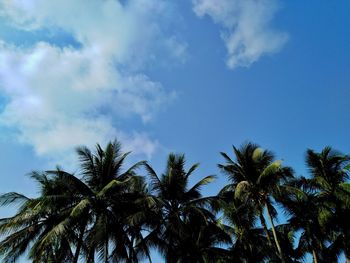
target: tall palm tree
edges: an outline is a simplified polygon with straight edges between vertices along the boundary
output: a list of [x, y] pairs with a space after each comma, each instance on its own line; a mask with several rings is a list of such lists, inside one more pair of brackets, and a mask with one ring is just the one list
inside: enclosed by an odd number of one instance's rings
[[[348, 262], [350, 262], [350, 222], [345, 218], [348, 218], [350, 214], [350, 184], [346, 181], [349, 177], [349, 167], [350, 157], [334, 150], [330, 147], [325, 147], [320, 153], [316, 152], [310, 149], [307, 150], [306, 161], [308, 168], [310, 172], [311, 178], [304, 180], [304, 186], [308, 187], [315, 192], [320, 200], [320, 205], [326, 209], [328, 216], [323, 220], [323, 224], [334, 241], [333, 249], [338, 248], [338, 252], [344, 252]], [[334, 238], [334, 233], [337, 236]]]
[[301, 231], [297, 250], [300, 256], [301, 256], [307, 252], [311, 253], [315, 263], [322, 262], [335, 262], [331, 261], [328, 254], [326, 229], [324, 228], [323, 219], [328, 216], [327, 212], [324, 208], [318, 195], [308, 190], [301, 191], [301, 190], [282, 199], [281, 201], [286, 211], [290, 216], [288, 222], [295, 231]]
[[230, 249], [230, 259], [236, 262], [248, 263], [263, 262], [269, 258], [271, 253], [269, 253], [270, 249], [266, 236], [264, 234], [264, 229], [256, 226], [257, 217], [256, 216], [256, 209], [248, 202], [234, 198], [234, 193], [230, 191], [220, 192], [219, 197], [222, 202], [220, 203], [220, 207], [223, 213], [224, 220], [229, 224], [230, 228], [228, 232], [232, 234], [233, 238], [233, 243]]
[[252, 143], [247, 143], [239, 149], [233, 146], [234, 155], [236, 160], [232, 160], [226, 153], [221, 153], [227, 163], [218, 165], [220, 169], [228, 175], [231, 183], [224, 187], [221, 192], [233, 192], [235, 198], [243, 200], [247, 203], [251, 203], [257, 212], [262, 226], [265, 230], [268, 241], [272, 245], [270, 234], [267, 227], [264, 215], [265, 210], [272, 229], [273, 237], [278, 254], [282, 262], [285, 262], [282, 249], [279, 241], [273, 220], [273, 218], [277, 213], [273, 205], [273, 201], [272, 197], [276, 194], [281, 192], [284, 188], [282, 186], [283, 182], [293, 177], [293, 173], [291, 168], [282, 166], [281, 161], [275, 159], [273, 153], [266, 150], [262, 150], [259, 146]]
[[90, 209], [91, 223], [91, 227], [87, 230], [86, 241], [92, 256], [95, 250], [104, 262], [108, 262], [110, 258], [128, 261], [130, 256], [134, 253], [130, 235], [131, 233], [131, 227], [126, 220], [131, 214], [137, 212], [136, 200], [142, 196], [141, 190], [139, 187], [142, 183], [143, 179], [135, 175], [135, 169], [140, 166], [143, 162], [137, 163], [125, 171], [123, 171], [123, 166], [125, 159], [129, 153], [121, 153], [121, 145], [117, 142], [113, 142], [108, 144], [104, 150], [98, 144], [94, 153], [85, 147], [78, 148], [78, 152], [83, 179], [92, 192], [88, 195], [84, 196], [77, 207], [77, 212], [84, 214], [84, 209]]
[[[33, 176], [41, 185], [41, 195], [35, 199], [30, 199], [15, 193], [4, 194], [1, 198], [3, 205], [17, 201], [23, 201], [23, 205], [14, 217], [0, 220], [0, 232], [8, 236], [0, 244], [0, 253], [5, 255], [5, 260], [12, 260], [24, 253], [26, 249], [32, 245], [30, 255], [33, 259], [40, 261], [47, 261], [53, 257], [51, 252], [58, 250], [54, 255], [61, 255], [61, 249], [70, 249], [64, 254], [76, 263], [80, 255], [84, 255], [87, 262], [93, 262], [96, 251], [99, 258], [105, 262], [111, 260], [128, 261], [132, 258], [135, 263], [138, 256], [134, 244], [142, 237], [140, 224], [132, 223], [132, 217], [144, 206], [145, 202], [139, 202], [144, 196], [142, 192], [143, 179], [135, 175], [135, 170], [142, 162], [136, 164], [123, 172], [123, 163], [128, 154], [122, 154], [120, 145], [117, 141], [109, 143], [104, 150], [100, 145], [96, 145], [96, 152], [91, 152], [87, 147], [82, 147], [77, 150], [79, 157], [82, 179], [60, 169], [45, 172], [41, 174], [35, 172]], [[138, 244], [137, 250], [147, 254], [147, 248]], [[71, 248], [75, 248], [74, 254]], [[48, 255], [47, 251], [51, 251]]]
[[7, 218], [0, 219], [0, 234], [5, 236], [0, 243], [0, 253], [3, 258], [3, 262], [13, 262], [29, 249], [29, 256], [34, 262], [53, 261], [69, 261], [73, 259], [73, 253], [71, 249], [70, 244], [76, 240], [74, 228], [69, 232], [64, 235], [56, 235], [52, 237], [50, 243], [47, 242], [49, 233], [60, 231], [55, 227], [65, 219], [70, 212], [68, 205], [71, 201], [63, 192], [64, 188], [56, 187], [55, 179], [51, 178], [46, 173], [38, 173], [34, 172], [31, 176], [39, 186], [40, 194], [39, 198], [29, 198], [23, 195], [16, 193], [8, 193], [1, 196], [0, 201], [1, 205], [11, 205], [20, 204], [19, 210], [15, 216]]
[[149, 164], [145, 164], [151, 179], [151, 188], [154, 195], [155, 208], [158, 212], [159, 217], [159, 222], [152, 235], [149, 236], [149, 242], [152, 242], [161, 252], [165, 256], [166, 262], [170, 263], [183, 262], [214, 262], [224, 255], [226, 251], [220, 248], [219, 244], [228, 242], [229, 238], [215, 219], [215, 215], [208, 209], [212, 198], [202, 196], [200, 192], [201, 187], [213, 181], [214, 176], [206, 176], [189, 188], [189, 179], [198, 166], [198, 164], [193, 165], [187, 172], [185, 169], [185, 159], [184, 155], [169, 154], [167, 165], [164, 173], [159, 177]]

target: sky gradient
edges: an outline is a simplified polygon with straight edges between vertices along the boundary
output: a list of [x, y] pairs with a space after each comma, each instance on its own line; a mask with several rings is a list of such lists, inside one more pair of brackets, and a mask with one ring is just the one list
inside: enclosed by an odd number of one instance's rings
[[[294, 168], [297, 174], [305, 174], [304, 153], [307, 148], [319, 150], [328, 144], [345, 153], [350, 153], [350, 123], [348, 119], [350, 112], [350, 16], [350, 2], [346, 0], [333, 1], [319, 0], [302, 1], [270, 0], [185, 0], [173, 1], [151, 0], [94, 0], [88, 1], [0, 0], [0, 147], [1, 193], [12, 191], [35, 195], [35, 187], [25, 174], [31, 171], [53, 168], [56, 163], [75, 171], [74, 148], [79, 145], [93, 146], [97, 142], [103, 144], [117, 137], [123, 143], [124, 149], [133, 151], [132, 160], [148, 159], [158, 172], [163, 170], [167, 154], [171, 152], [185, 153], [189, 164], [199, 161], [201, 165], [193, 180], [208, 174], [217, 174], [219, 179], [205, 189], [205, 194], [215, 194], [226, 181], [215, 166], [222, 161], [219, 151], [231, 152], [231, 146], [251, 141], [275, 152], [278, 158]], [[10, 213], [11, 209], [1, 209], [0, 216]]]

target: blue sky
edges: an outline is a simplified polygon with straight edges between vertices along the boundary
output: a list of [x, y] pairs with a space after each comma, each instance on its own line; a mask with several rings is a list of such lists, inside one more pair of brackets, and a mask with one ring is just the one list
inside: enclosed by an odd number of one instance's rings
[[[302, 1], [270, 0], [202, 0], [184, 1], [126, 0], [88, 1], [0, 0], [0, 147], [1, 192], [17, 191], [35, 195], [35, 187], [25, 174], [31, 171], [51, 168], [57, 163], [74, 171], [74, 148], [81, 144], [92, 146], [97, 142], [104, 143], [116, 137], [122, 141], [126, 150], [132, 150], [134, 160], [148, 159], [159, 172], [163, 169], [167, 154], [172, 151], [185, 153], [189, 163], [200, 162], [201, 166], [194, 179], [210, 174], [218, 174], [220, 179], [204, 190], [208, 194], [215, 194], [226, 180], [215, 167], [221, 160], [219, 151], [231, 152], [231, 144], [239, 145], [247, 141], [253, 141], [273, 151], [299, 174], [306, 173], [303, 159], [306, 148], [320, 149], [328, 144], [343, 152], [350, 152], [350, 125], [348, 118], [350, 111], [350, 16], [350, 2], [346, 0], [333, 1], [319, 0]], [[0, 215], [8, 214], [10, 210], [2, 209]]]

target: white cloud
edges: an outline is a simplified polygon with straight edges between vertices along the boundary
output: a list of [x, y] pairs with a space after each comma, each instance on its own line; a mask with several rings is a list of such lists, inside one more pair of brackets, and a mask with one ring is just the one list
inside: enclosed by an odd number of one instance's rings
[[174, 36], [170, 38], [168, 38], [165, 42], [165, 46], [167, 49], [172, 51], [171, 54], [172, 57], [182, 62], [183, 63], [185, 63], [188, 58], [187, 49], [187, 43], [183, 42], [182, 42], [175, 37]]
[[275, 53], [279, 51], [287, 41], [287, 34], [273, 29], [270, 24], [271, 20], [278, 9], [278, 0], [193, 0], [193, 9], [197, 16], [202, 17], [206, 15], [210, 16], [214, 22], [223, 27], [222, 36], [228, 52], [227, 66], [232, 69], [239, 67], [247, 67], [258, 60], [262, 55]]
[[[157, 0], [131, 0], [124, 4], [114, 0], [77, 0], [73, 1], [63, 0], [5, 0], [0, 3], [1, 14], [13, 25], [29, 32], [44, 28], [59, 28], [71, 34], [82, 46], [78, 48], [67, 46], [62, 48], [52, 43], [39, 42], [30, 47], [17, 46], [2, 42], [0, 44], [0, 90], [6, 97], [8, 102], [0, 116], [1, 124], [9, 127], [16, 128], [21, 141], [32, 145], [39, 155], [53, 156], [62, 154], [78, 145], [93, 145], [97, 142], [103, 143], [117, 136], [128, 144], [127, 148], [139, 153], [150, 155], [154, 152], [158, 144], [143, 133], [134, 132], [130, 135], [118, 127], [125, 117], [140, 116], [144, 122], [149, 121], [157, 110], [168, 103], [174, 95], [165, 91], [161, 84], [150, 79], [142, 72], [143, 62], [152, 57], [159, 47], [167, 48], [170, 37], [166, 37], [159, 26], [164, 11], [167, 7], [165, 2]], [[184, 50], [177, 50], [176, 44], [173, 40], [174, 57], [179, 57]]]

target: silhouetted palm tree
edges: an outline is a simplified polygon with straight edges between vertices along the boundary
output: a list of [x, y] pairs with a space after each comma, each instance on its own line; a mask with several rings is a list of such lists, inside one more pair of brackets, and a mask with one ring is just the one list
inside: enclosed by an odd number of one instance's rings
[[[77, 148], [79, 168], [76, 175], [58, 168], [49, 171], [31, 173], [31, 178], [39, 185], [39, 196], [33, 199], [14, 192], [0, 195], [0, 206], [15, 205], [19, 206], [15, 216], [0, 219], [0, 254], [3, 262], [13, 262], [26, 253], [32, 262], [73, 262], [117, 262], [136, 263], [144, 259], [152, 262], [150, 250], [156, 247], [168, 263], [280, 262], [291, 263], [300, 263], [309, 252], [315, 263], [336, 262], [339, 255], [344, 253], [350, 263], [350, 185], [349, 181], [350, 157], [326, 147], [320, 153], [307, 149], [306, 162], [311, 176], [294, 178], [292, 168], [282, 166], [270, 151], [260, 149], [257, 145], [249, 143], [238, 149], [233, 147], [234, 159], [221, 152], [226, 162], [218, 167], [228, 175], [230, 181], [216, 196], [202, 197], [201, 188], [213, 181], [214, 176], [208, 176], [190, 185], [198, 163], [186, 170], [185, 155], [169, 154], [164, 174], [158, 175], [148, 163], [141, 161], [124, 170], [127, 153], [122, 153], [120, 144], [115, 141], [103, 148], [99, 145], [92, 151], [86, 147]], [[283, 224], [275, 225], [274, 221], [282, 210], [286, 216]], [[137, 168], [146, 168], [149, 177], [138, 176]], [[274, 208], [276, 203], [280, 205], [279, 209]], [[267, 226], [265, 215], [271, 227]]]
[[251, 263], [258, 262], [262, 262], [265, 260], [269, 259], [270, 255], [271, 246], [268, 245], [268, 241], [263, 228], [257, 226], [256, 221], [257, 221], [256, 210], [254, 206], [252, 206], [250, 202], [246, 202], [240, 199], [234, 198], [234, 193], [230, 191], [221, 192], [219, 196], [222, 201], [220, 205], [221, 210], [222, 208], [224, 221], [227, 222], [230, 227], [227, 233], [231, 233], [233, 237], [233, 244], [230, 249], [230, 259], [235, 262]]
[[[31, 177], [38, 183], [41, 195], [37, 198], [29, 198], [17, 193], [9, 193], [5, 194], [0, 197], [1, 205], [6, 205], [20, 203], [20, 208], [15, 216], [1, 219], [0, 224], [0, 233], [7, 236], [0, 242], [0, 252], [3, 257], [3, 262], [13, 262], [29, 249], [29, 256], [34, 262], [55, 261], [69, 261], [73, 259], [73, 253], [70, 246], [76, 239], [74, 228], [62, 235], [57, 234], [63, 229], [58, 229], [57, 225], [64, 221], [70, 212], [70, 207], [68, 206], [71, 202], [67, 196], [59, 190], [56, 184], [56, 180], [43, 173], [32, 173]], [[50, 233], [56, 233], [56, 235], [50, 235]]]
[[217, 246], [221, 243], [225, 243], [230, 240], [228, 236], [217, 222], [214, 215], [209, 209], [209, 205], [212, 198], [202, 197], [200, 191], [201, 187], [211, 182], [215, 176], [208, 176], [202, 179], [189, 188], [189, 178], [199, 165], [197, 164], [193, 165], [187, 172], [185, 169], [185, 159], [184, 155], [169, 154], [167, 165], [164, 173], [160, 177], [147, 163], [146, 167], [149, 173], [151, 180], [151, 187], [154, 194], [155, 203], [159, 212], [159, 223], [152, 236], [150, 236], [150, 240], [161, 252], [165, 256], [166, 262], [170, 263], [174, 262], [214, 262], [225, 254], [225, 250]]
[[[18, 194], [12, 193], [6, 194], [1, 197], [2, 205], [17, 201], [23, 200], [24, 203], [17, 214], [12, 218], [2, 220], [0, 226], [0, 233], [11, 233], [0, 244], [0, 252], [5, 255], [5, 260], [13, 260], [25, 252], [26, 248], [33, 244], [30, 253], [30, 258], [41, 260], [52, 258], [54, 250], [56, 255], [61, 254], [61, 250], [69, 249], [63, 253], [66, 261], [78, 262], [79, 255], [84, 254], [87, 262], [93, 262], [97, 251], [99, 258], [106, 262], [110, 259], [129, 261], [132, 257], [133, 263], [137, 261], [137, 250], [147, 254], [147, 249], [136, 242], [142, 237], [140, 226], [132, 218], [146, 203], [139, 200], [144, 198], [143, 189], [143, 179], [135, 175], [135, 170], [142, 162], [134, 165], [124, 172], [122, 166], [128, 153], [122, 155], [119, 143], [115, 141], [102, 149], [100, 145], [96, 145], [96, 152], [92, 153], [88, 148], [84, 147], [78, 149], [82, 180], [69, 173], [59, 169], [46, 172], [42, 174], [34, 173], [32, 177], [40, 183], [41, 189], [41, 195], [35, 199], [28, 199]], [[74, 254], [70, 248], [75, 247]], [[138, 249], [134, 248], [137, 243]]]
[[327, 239], [326, 230], [322, 222], [322, 219], [327, 216], [327, 211], [323, 209], [320, 203], [320, 200], [315, 193], [303, 191], [297, 191], [294, 195], [290, 195], [283, 200], [282, 202], [287, 212], [290, 216], [288, 222], [295, 231], [301, 231], [297, 250], [300, 256], [308, 252], [312, 254], [315, 263], [320, 262], [333, 262], [331, 261], [327, 261], [328, 256], [327, 255]]
[[334, 150], [330, 147], [325, 147], [319, 154], [311, 149], [307, 150], [306, 161], [308, 167], [311, 175], [311, 179], [304, 179], [304, 186], [314, 191], [317, 195], [319, 199], [319, 207], [323, 207], [324, 212], [328, 215], [321, 221], [329, 235], [330, 239], [334, 241], [331, 247], [333, 251], [337, 254], [344, 252], [348, 261], [350, 261], [350, 224], [348, 219], [350, 215], [350, 185], [347, 183], [350, 157]]
[[268, 241], [271, 245], [271, 240], [264, 216], [264, 210], [265, 210], [272, 228], [273, 238], [274, 239], [278, 254], [282, 262], [285, 262], [282, 249], [280, 244], [274, 224], [273, 218], [277, 213], [273, 205], [272, 197], [275, 193], [279, 193], [283, 190], [282, 183], [293, 176], [291, 168], [282, 166], [281, 161], [276, 161], [272, 152], [266, 150], [262, 150], [259, 146], [248, 142], [239, 149], [233, 146], [233, 149], [236, 160], [235, 162], [225, 153], [221, 153], [227, 163], [223, 164], [219, 164], [219, 166], [229, 177], [231, 183], [224, 187], [221, 192], [232, 191], [236, 199], [240, 199], [254, 207], [258, 214], [261, 224], [265, 230]]
[[81, 173], [83, 178], [91, 192], [86, 195], [82, 195], [81, 201], [74, 209], [78, 217], [85, 216], [85, 210], [89, 210], [88, 217], [88, 221], [89, 227], [86, 231], [85, 243], [87, 244], [88, 253], [88, 258], [92, 260], [95, 250], [98, 254], [99, 258], [106, 262], [111, 258], [121, 261], [122, 260], [128, 261], [135, 254], [133, 242], [135, 231], [129, 223], [129, 217], [139, 211], [138, 210], [137, 200], [143, 196], [142, 189], [143, 179], [135, 175], [135, 170], [142, 162], [137, 163], [124, 172], [122, 167], [126, 158], [129, 153], [122, 154], [120, 145], [117, 141], [109, 144], [103, 150], [98, 144], [96, 147], [96, 152], [92, 153], [88, 148], [82, 147], [77, 150], [80, 159]]

